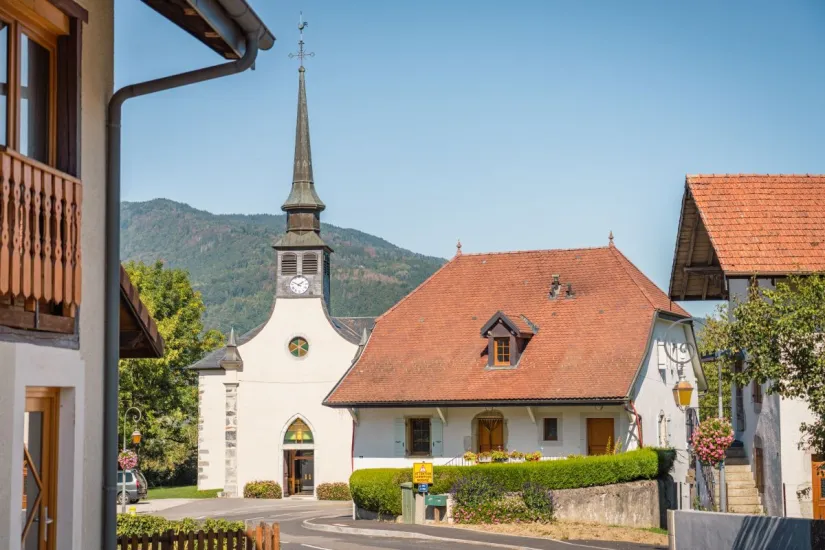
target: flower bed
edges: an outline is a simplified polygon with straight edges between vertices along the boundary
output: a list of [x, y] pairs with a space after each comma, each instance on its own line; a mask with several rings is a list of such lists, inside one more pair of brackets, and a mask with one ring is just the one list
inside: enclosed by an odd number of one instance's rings
[[[430, 493], [441, 494], [449, 492], [458, 480], [471, 474], [475, 474], [495, 480], [505, 493], [518, 493], [522, 491], [525, 483], [530, 482], [549, 490], [607, 485], [645, 479], [652, 479], [667, 474], [671, 468], [675, 455], [674, 451], [646, 448], [613, 455], [592, 456], [570, 459], [535, 461], [521, 463], [483, 464], [468, 466], [434, 466], [434, 482]], [[350, 492], [356, 505], [363, 509], [381, 514], [401, 515], [401, 498], [400, 483], [412, 481], [412, 468], [396, 469], [367, 469], [354, 471], [350, 479]]]

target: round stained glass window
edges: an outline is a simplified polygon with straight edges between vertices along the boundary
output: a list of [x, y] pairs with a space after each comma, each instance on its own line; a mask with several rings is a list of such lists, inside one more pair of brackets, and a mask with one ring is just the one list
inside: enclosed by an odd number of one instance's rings
[[292, 339], [289, 343], [289, 351], [293, 356], [298, 357], [304, 357], [308, 352], [309, 346], [307, 340], [301, 337], [297, 337]]

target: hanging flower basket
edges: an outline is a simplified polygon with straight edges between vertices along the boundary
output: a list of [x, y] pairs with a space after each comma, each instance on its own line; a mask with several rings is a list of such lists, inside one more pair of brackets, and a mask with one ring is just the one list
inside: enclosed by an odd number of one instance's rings
[[716, 465], [724, 459], [726, 451], [734, 439], [734, 433], [730, 421], [724, 418], [710, 418], [700, 423], [693, 435], [691, 442], [694, 453], [697, 455], [701, 462], [712, 465]]
[[136, 453], [130, 450], [125, 450], [120, 453], [118, 457], [118, 463], [121, 469], [126, 470], [133, 469], [136, 467], [138, 460]]

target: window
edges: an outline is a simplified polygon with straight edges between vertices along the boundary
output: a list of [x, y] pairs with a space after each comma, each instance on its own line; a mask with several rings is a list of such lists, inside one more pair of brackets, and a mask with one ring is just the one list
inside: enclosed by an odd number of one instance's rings
[[302, 274], [317, 274], [318, 270], [318, 255], [315, 253], [307, 253], [303, 255], [302, 262]]
[[288, 428], [284, 436], [284, 444], [310, 444], [314, 442], [312, 432], [305, 422], [299, 418], [294, 421]]
[[753, 384], [752, 393], [752, 400], [754, 405], [761, 405], [762, 401], [762, 389], [761, 384], [755, 380], [751, 383]]
[[558, 418], [543, 418], [543, 441], [558, 441]]
[[296, 357], [300, 358], [306, 356], [308, 352], [308, 341], [301, 337], [296, 337], [291, 340], [288, 347], [291, 354]]
[[411, 418], [408, 422], [408, 434], [410, 454], [415, 455], [430, 455], [431, 449], [431, 420], [428, 418]]
[[56, 158], [57, 114], [57, 61], [58, 35], [50, 30], [56, 27], [68, 34], [68, 25], [64, 18], [58, 16], [59, 22], [49, 20], [44, 13], [31, 16], [14, 17], [10, 11], [0, 7], [0, 143], [32, 159], [54, 166]]
[[281, 275], [293, 275], [297, 274], [297, 255], [293, 253], [284, 253], [281, 258]]
[[496, 337], [494, 340], [494, 366], [510, 366], [510, 337]]

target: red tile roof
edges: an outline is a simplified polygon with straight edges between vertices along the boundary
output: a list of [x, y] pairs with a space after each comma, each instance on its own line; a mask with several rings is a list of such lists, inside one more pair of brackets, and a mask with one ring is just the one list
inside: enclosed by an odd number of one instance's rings
[[[325, 404], [335, 406], [422, 402], [439, 403], [457, 402], [534, 401], [625, 398], [646, 352], [655, 312], [661, 310], [685, 317], [689, 315], [673, 302], [613, 246], [600, 248], [458, 255], [379, 319], [360, 358], [326, 399]], [[499, 370], [486, 369], [486, 340], [479, 335], [482, 327], [497, 311], [518, 312], [538, 327], [515, 369]], [[572, 283], [575, 298], [548, 298], [553, 275], [559, 273], [564, 291], [568, 282]]]
[[825, 175], [693, 175], [686, 178], [688, 189], [695, 201], [722, 268], [728, 274], [775, 274], [825, 272]]

